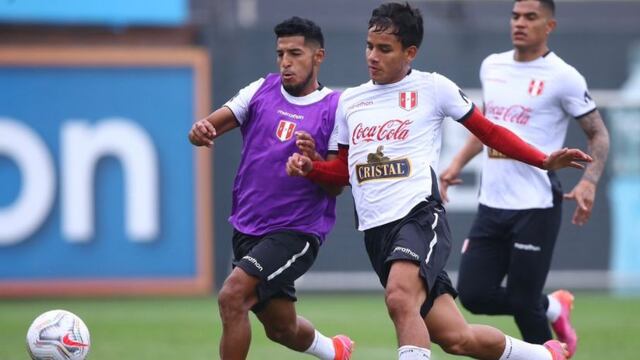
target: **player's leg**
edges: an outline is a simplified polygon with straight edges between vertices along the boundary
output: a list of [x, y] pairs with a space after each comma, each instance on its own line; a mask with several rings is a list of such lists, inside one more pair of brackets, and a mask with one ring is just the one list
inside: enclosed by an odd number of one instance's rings
[[431, 348], [427, 329], [420, 314], [420, 308], [427, 296], [425, 287], [423, 282], [419, 275], [419, 266], [414, 262], [397, 260], [392, 263], [385, 291], [385, 302], [391, 319], [395, 327], [398, 345], [400, 349], [404, 346], [414, 346], [427, 349]]
[[473, 314], [502, 315], [512, 315], [511, 309], [507, 297], [506, 290], [501, 284], [508, 270], [510, 249], [511, 245], [509, 237], [512, 212], [480, 205], [468, 237], [463, 243], [457, 288], [462, 305]]
[[297, 314], [295, 308], [294, 302], [288, 298], [272, 298], [264, 308], [256, 313], [256, 315], [263, 325], [268, 338], [293, 350], [302, 352], [308, 349], [313, 342], [315, 329], [311, 323]]
[[247, 274], [245, 270], [236, 267], [225, 281], [218, 295], [218, 299], [219, 311], [222, 323], [222, 334], [219, 347], [220, 357], [225, 360], [246, 359], [248, 352], [251, 339], [251, 332], [248, 314], [249, 310], [257, 301], [255, 289], [260, 280], [256, 277]]
[[319, 240], [313, 235], [289, 231], [283, 231], [265, 236], [260, 244], [253, 253], [261, 259], [264, 281], [257, 286], [259, 301], [252, 309], [263, 325], [267, 336], [273, 341], [296, 351], [308, 353], [322, 359], [332, 360], [336, 358], [340, 360], [349, 358], [351, 352], [352, 342], [335, 341], [319, 333], [310, 322], [302, 317], [297, 315], [294, 303], [296, 301], [294, 281], [309, 270], [318, 254]]
[[543, 290], [550, 267], [553, 251], [560, 225], [561, 208], [557, 206], [549, 209], [541, 209], [523, 210], [518, 220], [514, 225], [514, 234], [507, 280], [507, 295], [513, 311], [515, 321], [519, 328], [524, 340], [533, 343], [542, 344], [552, 338], [546, 313], [548, 302]]
[[345, 335], [339, 335], [329, 338], [316, 329], [311, 322], [296, 313], [294, 302], [287, 298], [275, 298], [270, 300], [264, 309], [256, 313], [257, 317], [262, 323], [265, 329], [267, 336], [273, 341], [281, 344], [293, 350], [300, 352], [304, 352], [324, 360], [347, 360], [350, 358], [353, 346], [353, 342]]
[[562, 346], [554, 340], [548, 344], [540, 345], [527, 343], [505, 335], [499, 330], [490, 326], [468, 324], [460, 312], [451, 294], [444, 293], [436, 298], [424, 320], [430, 332], [433, 342], [437, 343], [445, 351], [451, 354], [471, 357], [476, 359], [489, 360], [566, 360], [566, 353]]
[[221, 359], [225, 360], [246, 359], [251, 339], [251, 329], [248, 315], [249, 311], [258, 301], [256, 289], [261, 280], [253, 264], [242, 263], [242, 259], [259, 243], [260, 239], [234, 231], [233, 240], [234, 262], [234, 269], [225, 281], [218, 295], [218, 301], [219, 311], [222, 323], [222, 334], [219, 346], [219, 351]]
[[429, 297], [429, 284], [435, 284], [435, 278], [444, 266], [450, 250], [450, 244], [447, 238], [434, 228], [443, 227], [444, 210], [438, 202], [431, 200], [419, 204], [403, 219], [365, 231], [365, 243], [370, 260], [385, 290], [385, 301], [397, 334], [399, 360], [422, 359], [430, 357], [430, 338], [421, 313], [421, 306]]

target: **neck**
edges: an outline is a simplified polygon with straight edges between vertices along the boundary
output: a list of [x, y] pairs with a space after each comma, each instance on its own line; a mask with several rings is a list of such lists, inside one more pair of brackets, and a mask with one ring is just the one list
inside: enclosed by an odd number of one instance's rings
[[514, 60], [520, 62], [525, 62], [532, 61], [541, 57], [548, 53], [550, 51], [546, 43], [536, 47], [525, 48], [521, 48], [515, 47]]
[[284, 87], [285, 91], [292, 96], [297, 97], [302, 97], [310, 94], [317, 90], [320, 86], [320, 85], [316, 78], [312, 78], [307, 84], [301, 87], [294, 87], [292, 88]]

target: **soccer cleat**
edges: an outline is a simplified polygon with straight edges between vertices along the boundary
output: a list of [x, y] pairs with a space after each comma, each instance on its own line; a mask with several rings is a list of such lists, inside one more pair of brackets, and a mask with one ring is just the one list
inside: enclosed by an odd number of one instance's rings
[[576, 332], [571, 323], [571, 319], [570, 318], [573, 307], [574, 297], [568, 290], [557, 290], [550, 295], [559, 301], [561, 305], [561, 312], [559, 317], [552, 324], [553, 331], [555, 332], [557, 339], [561, 342], [566, 344], [568, 352], [568, 358], [572, 357], [575, 353], [577, 345], [578, 339]]
[[569, 354], [567, 350], [566, 345], [562, 343], [557, 340], [550, 340], [545, 342], [543, 346], [550, 352], [553, 360], [565, 360], [569, 358]]
[[332, 339], [335, 351], [335, 356], [334, 360], [348, 360], [351, 358], [351, 354], [353, 350], [354, 343], [348, 336], [344, 335], [335, 335]]

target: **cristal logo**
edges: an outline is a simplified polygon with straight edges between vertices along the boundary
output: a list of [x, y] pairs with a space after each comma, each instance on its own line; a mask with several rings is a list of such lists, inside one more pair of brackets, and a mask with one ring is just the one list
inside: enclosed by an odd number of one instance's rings
[[507, 122], [514, 123], [522, 125], [527, 125], [529, 120], [530, 120], [532, 109], [528, 107], [522, 105], [500, 106], [496, 105], [490, 101], [486, 106], [485, 112], [487, 116], [490, 116], [495, 119], [501, 120]]
[[356, 126], [352, 134], [352, 143], [355, 145], [361, 142], [385, 141], [392, 140], [407, 140], [412, 122], [411, 120], [405, 120], [393, 119], [395, 120], [390, 120], [380, 125], [366, 126], [360, 123]]

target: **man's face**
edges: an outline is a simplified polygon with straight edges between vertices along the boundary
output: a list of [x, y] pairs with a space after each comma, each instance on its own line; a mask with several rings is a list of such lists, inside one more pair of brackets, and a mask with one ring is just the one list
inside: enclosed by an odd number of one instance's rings
[[315, 89], [308, 90], [315, 85], [315, 68], [320, 65], [324, 56], [324, 50], [313, 42], [309, 42], [305, 45], [305, 40], [303, 36], [286, 36], [277, 39], [277, 61], [282, 79], [282, 84], [286, 91], [295, 96], [302, 96], [307, 94]]
[[526, 49], [546, 46], [547, 39], [550, 33], [555, 27], [556, 22], [554, 20], [550, 10], [546, 8], [537, 0], [530, 0], [515, 2], [513, 7], [511, 21], [511, 34], [513, 46], [519, 49]]
[[379, 84], [387, 84], [399, 81], [403, 79], [409, 69], [411, 62], [415, 57], [417, 49], [414, 45], [404, 49], [398, 37], [393, 34], [394, 29], [390, 28], [382, 32], [378, 31], [374, 31], [373, 27], [368, 30], [366, 56], [370, 78], [375, 82]]

